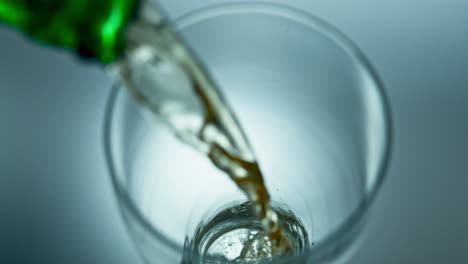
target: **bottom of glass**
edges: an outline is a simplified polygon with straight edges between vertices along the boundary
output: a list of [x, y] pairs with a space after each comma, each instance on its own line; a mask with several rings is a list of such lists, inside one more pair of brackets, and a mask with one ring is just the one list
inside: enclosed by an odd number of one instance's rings
[[[303, 224], [294, 214], [294, 213], [283, 206], [273, 205], [272, 208], [277, 212], [279, 223], [282, 228], [284, 241], [286, 246], [278, 247], [270, 239], [268, 235], [263, 229], [259, 219], [254, 213], [254, 205], [248, 201], [239, 205], [231, 206], [223, 210], [210, 220], [199, 224], [192, 238], [187, 237], [184, 249], [184, 264], [200, 264], [243, 263], [268, 263], [273, 260], [295, 256], [299, 256], [305, 251], [310, 249], [309, 236]], [[193, 256], [194, 251], [198, 256]]]

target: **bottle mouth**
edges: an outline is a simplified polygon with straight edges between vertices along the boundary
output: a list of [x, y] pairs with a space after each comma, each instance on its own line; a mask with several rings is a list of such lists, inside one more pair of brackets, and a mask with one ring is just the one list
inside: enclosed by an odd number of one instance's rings
[[[345, 252], [351, 252], [350, 248], [356, 245], [355, 239], [360, 232], [368, 214], [369, 209], [373, 202], [383, 183], [390, 158], [392, 137], [392, 130], [390, 110], [383, 84], [375, 70], [356, 45], [344, 35], [334, 27], [314, 16], [299, 10], [277, 4], [265, 3], [231, 3], [211, 6], [191, 12], [175, 20], [174, 25], [177, 29], [187, 28], [196, 23], [215, 17], [235, 14], [256, 13], [282, 17], [311, 28], [320, 34], [325, 36], [339, 46], [356, 64], [367, 77], [370, 82], [374, 83], [379, 102], [382, 108], [386, 126], [384, 130], [384, 146], [376, 162], [376, 174], [371, 176], [375, 179], [370, 186], [366, 186], [366, 194], [348, 217], [341, 222], [336, 229], [320, 240], [314, 240], [314, 246], [303, 251], [299, 254], [282, 259], [277, 263], [302, 263], [306, 260], [316, 262], [331, 260]], [[182, 246], [171, 239], [154, 227], [138, 208], [121, 180], [124, 172], [115, 162], [113, 155], [114, 151], [110, 137], [115, 106], [118, 97], [122, 92], [119, 86], [114, 86], [107, 104], [104, 125], [104, 141], [107, 164], [120, 205], [132, 219], [153, 237], [165, 245], [173, 252], [182, 256], [184, 250]], [[199, 252], [194, 250], [185, 254], [192, 254], [194, 258], [199, 257]]]

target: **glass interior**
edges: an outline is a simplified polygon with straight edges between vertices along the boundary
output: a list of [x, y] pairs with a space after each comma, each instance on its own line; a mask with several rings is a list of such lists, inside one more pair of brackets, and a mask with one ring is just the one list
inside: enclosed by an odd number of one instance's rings
[[[352, 43], [330, 26], [311, 16], [292, 9], [264, 4], [249, 4], [216, 6], [192, 13], [179, 20], [177, 24], [182, 34], [210, 71], [236, 114], [256, 153], [274, 202], [287, 206], [303, 223], [309, 235], [311, 251], [301, 258], [298, 263], [313, 259], [320, 262], [340, 257], [354, 241], [360, 223], [381, 181], [388, 154], [389, 140], [389, 123], [387, 107], [380, 82], [366, 60]], [[121, 87], [115, 87], [109, 103], [106, 124], [106, 148], [110, 167], [123, 213], [138, 248], [149, 263], [180, 263], [185, 237], [192, 235], [200, 221], [206, 221], [229, 204], [247, 200], [226, 175], [216, 169], [207, 158], [180, 142], [160, 123], [143, 110]]]

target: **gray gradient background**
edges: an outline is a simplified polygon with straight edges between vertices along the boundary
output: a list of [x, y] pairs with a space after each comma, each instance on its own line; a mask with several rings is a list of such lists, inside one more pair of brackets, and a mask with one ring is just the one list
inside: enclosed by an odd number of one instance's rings
[[[393, 161], [383, 191], [376, 202], [367, 238], [350, 263], [468, 263], [468, 257], [468, 159], [468, 119], [468, 0], [380, 0], [323, 0], [317, 1], [283, 0], [278, 2], [301, 8], [317, 15], [337, 26], [360, 46], [378, 69], [386, 84], [393, 109], [396, 132]], [[140, 263], [137, 255], [130, 242], [115, 203], [104, 161], [101, 132], [104, 106], [112, 82], [97, 67], [81, 64], [66, 54], [32, 45], [17, 33], [1, 28], [0, 33], [0, 263], [11, 264], [19, 263], [116, 264]], [[212, 3], [229, 2], [210, 0], [160, 0], [172, 16]]]

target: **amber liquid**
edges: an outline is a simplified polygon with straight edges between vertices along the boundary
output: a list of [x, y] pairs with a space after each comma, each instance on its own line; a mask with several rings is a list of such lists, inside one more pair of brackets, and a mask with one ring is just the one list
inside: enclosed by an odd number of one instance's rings
[[[216, 166], [227, 173], [230, 177], [245, 194], [254, 206], [255, 213], [261, 220], [262, 225], [273, 244], [274, 249], [272, 251], [278, 254], [282, 254], [287, 253], [289, 246], [288, 241], [284, 239], [281, 227], [278, 222], [276, 213], [270, 206], [270, 197], [267, 189], [265, 185], [261, 171], [257, 162], [248, 162], [231, 155], [217, 145], [213, 145], [211, 152], [209, 153], [209, 157]], [[236, 171], [240, 168], [244, 169], [246, 173], [242, 173], [242, 175], [236, 174]]]
[[156, 27], [144, 21], [130, 28], [128, 32], [128, 50], [127, 59], [120, 66], [120, 72], [126, 85], [136, 98], [155, 114], [155, 116], [165, 122], [178, 138], [206, 155], [220, 170], [224, 171], [245, 194], [253, 205], [254, 213], [261, 221], [261, 225], [271, 241], [273, 251], [278, 254], [283, 254], [289, 251], [289, 242], [285, 239], [276, 212], [270, 207], [270, 196], [264, 182], [264, 178], [251, 147], [242, 129], [230, 108], [222, 96], [216, 85], [202, 65], [176, 34], [167, 26]]
[[[216, 113], [216, 105], [210, 101], [205, 91], [204, 87], [199, 86], [199, 84], [194, 84], [195, 91], [202, 100], [206, 115], [199, 136], [200, 140], [211, 145], [208, 155], [211, 161], [221, 170], [228, 174], [233, 181], [245, 194], [254, 206], [254, 213], [259, 217], [264, 228], [273, 244], [274, 250], [277, 254], [283, 254], [287, 252], [289, 247], [288, 241], [283, 238], [282, 229], [278, 222], [278, 218], [275, 211], [270, 206], [270, 196], [264, 182], [264, 178], [258, 163], [255, 158], [251, 161], [245, 160], [238, 156], [232, 154], [222, 146], [215, 142], [209, 142], [204, 135], [206, 130], [211, 126], [219, 126], [220, 121]], [[226, 103], [221, 106], [227, 108]]]

